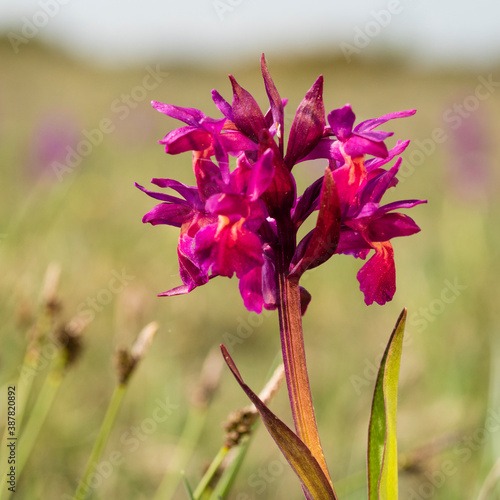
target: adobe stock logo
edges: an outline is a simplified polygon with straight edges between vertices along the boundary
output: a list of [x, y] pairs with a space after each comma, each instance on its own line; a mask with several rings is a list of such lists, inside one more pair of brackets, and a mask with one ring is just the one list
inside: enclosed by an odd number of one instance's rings
[[235, 7], [239, 6], [244, 0], [213, 0], [212, 4], [216, 12], [219, 19], [223, 21], [226, 15], [227, 14], [232, 13], [235, 9]]
[[[455, 446], [444, 460], [431, 471], [426, 471], [424, 474], [425, 479], [415, 488], [410, 488], [406, 496], [406, 500], [424, 500], [435, 498], [438, 490], [444, 486], [448, 479], [461, 471], [460, 464], [465, 464], [476, 454], [481, 450], [487, 442], [492, 440], [493, 434], [497, 433], [500, 429], [500, 414], [493, 409], [489, 409], [486, 414], [483, 424], [470, 433], [461, 437], [459, 443]], [[480, 495], [476, 498], [486, 498]], [[487, 498], [493, 498], [489, 494]]]
[[[409, 317], [408, 325], [416, 330], [417, 333], [420, 333], [426, 329], [430, 323], [434, 322], [438, 316], [442, 314], [449, 305], [456, 301], [463, 291], [467, 289], [468, 285], [459, 284], [458, 278], [454, 278], [453, 282], [447, 279], [443, 281], [444, 286], [439, 296], [430, 301], [427, 307], [420, 307], [418, 311], [410, 314]], [[411, 339], [411, 334], [407, 334], [405, 341], [407, 342]]]

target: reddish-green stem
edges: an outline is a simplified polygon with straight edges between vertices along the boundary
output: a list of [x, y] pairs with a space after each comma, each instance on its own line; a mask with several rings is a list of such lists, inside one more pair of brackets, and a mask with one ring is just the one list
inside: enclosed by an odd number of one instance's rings
[[312, 400], [307, 369], [302, 326], [299, 279], [287, 279], [288, 263], [286, 255], [286, 244], [281, 249], [278, 261], [277, 277], [280, 297], [278, 305], [282, 351], [289, 396], [294, 422], [297, 434], [308, 447], [327, 477], [331, 481], [320, 442]]

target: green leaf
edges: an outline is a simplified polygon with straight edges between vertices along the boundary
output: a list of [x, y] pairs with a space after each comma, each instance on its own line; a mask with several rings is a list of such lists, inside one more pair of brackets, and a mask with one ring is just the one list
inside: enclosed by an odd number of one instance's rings
[[190, 500], [194, 500], [192, 489], [186, 476], [183, 471], [182, 474], [182, 478], [188, 494]]
[[315, 500], [336, 500], [336, 496], [330, 482], [309, 449], [300, 438], [273, 413], [269, 409], [251, 389], [244, 382], [234, 362], [225, 347], [221, 344], [221, 349], [226, 362], [241, 387], [258, 410], [267, 429], [294, 471], [301, 481], [306, 497]]
[[223, 474], [212, 493], [209, 500], [223, 500], [227, 498], [235, 481], [247, 452], [253, 433], [246, 442], [239, 444], [236, 453], [234, 460], [230, 462], [230, 464], [227, 469], [223, 471]]
[[397, 426], [397, 395], [400, 364], [406, 315], [406, 309], [404, 309], [399, 317], [381, 361], [374, 392], [369, 428], [368, 445], [368, 500], [397, 500], [398, 496]]

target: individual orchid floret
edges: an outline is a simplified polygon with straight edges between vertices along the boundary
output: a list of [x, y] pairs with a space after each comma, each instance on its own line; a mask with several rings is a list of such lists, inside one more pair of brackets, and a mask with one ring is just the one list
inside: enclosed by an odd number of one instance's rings
[[[379, 118], [367, 120], [354, 127], [355, 116], [349, 103], [344, 106], [330, 112], [327, 117], [329, 125], [325, 129], [323, 136], [316, 146], [307, 156], [303, 157], [301, 161], [324, 158], [329, 160], [331, 168], [335, 168], [359, 156], [371, 155], [379, 159], [386, 159], [385, 163], [401, 153], [409, 143], [409, 140], [403, 143], [399, 141], [396, 147], [389, 152], [384, 141], [394, 133], [374, 130], [378, 126], [392, 119], [415, 115], [416, 110], [411, 110], [387, 114]], [[367, 160], [367, 169], [369, 162], [373, 160]], [[330, 137], [336, 136], [336, 140]]]
[[154, 225], [163, 224], [181, 228], [177, 250], [180, 276], [184, 284], [183, 288], [165, 292], [161, 295], [175, 295], [179, 293], [187, 293], [195, 288], [208, 282], [209, 276], [198, 264], [195, 259], [193, 245], [194, 237], [201, 228], [214, 222], [215, 217], [207, 212], [196, 188], [185, 185], [177, 181], [168, 179], [153, 179], [152, 183], [162, 188], [171, 188], [178, 192], [183, 198], [178, 197], [167, 194], [150, 191], [136, 183], [137, 187], [151, 197], [163, 201], [143, 217], [143, 222]]
[[209, 158], [214, 155], [222, 170], [222, 174], [226, 179], [229, 172], [228, 167], [229, 155], [236, 156], [243, 150], [257, 150], [257, 145], [238, 130], [229, 130], [222, 132], [227, 119], [214, 119], [206, 116], [200, 111], [196, 109], [180, 107], [153, 101], [152, 106], [157, 110], [170, 117], [183, 121], [187, 126], [176, 129], [168, 133], [159, 143], [164, 144], [166, 153], [177, 154], [188, 151], [198, 152], [198, 157]]
[[151, 182], [157, 186], [163, 188], [171, 188], [178, 192], [183, 198], [178, 197], [163, 193], [154, 192], [147, 189], [136, 183], [135, 186], [152, 198], [160, 200], [163, 202], [155, 207], [143, 217], [143, 222], [147, 222], [154, 225], [161, 224], [165, 224], [177, 227], [181, 227], [187, 222], [191, 222], [197, 216], [203, 213], [204, 208], [197, 187], [187, 186], [177, 181], [170, 179], [158, 179], [154, 178]]
[[343, 107], [332, 111], [327, 117], [328, 122], [332, 133], [336, 136], [339, 142], [338, 145], [342, 157], [346, 155], [353, 157], [369, 154], [377, 157], [384, 158], [388, 155], [388, 151], [384, 141], [394, 133], [388, 132], [373, 130], [378, 126], [392, 119], [411, 116], [415, 114], [416, 110], [411, 110], [392, 113], [388, 114], [376, 119], [372, 119], [362, 122], [352, 129], [356, 118], [349, 103]]
[[[357, 277], [367, 305], [377, 302], [380, 306], [393, 299], [396, 288], [395, 266], [393, 249], [390, 240], [395, 237], [413, 235], [421, 230], [411, 218], [403, 214], [391, 212], [398, 209], [410, 208], [425, 202], [420, 200], [407, 200], [395, 202], [381, 207], [380, 202], [387, 189], [394, 185], [395, 177], [401, 163], [401, 159], [388, 171], [382, 170], [378, 175], [363, 183], [356, 194], [355, 202], [344, 208], [340, 239], [336, 252], [348, 254], [365, 259], [371, 249], [376, 252], [361, 269]], [[335, 172], [334, 176], [339, 184], [347, 179], [347, 175], [342, 175], [345, 167]]]
[[225, 119], [221, 119], [215, 120], [207, 117], [199, 110], [192, 108], [180, 107], [153, 101], [152, 106], [158, 111], [166, 115], [184, 122], [187, 126], [176, 129], [168, 133], [159, 143], [165, 145], [165, 152], [169, 154], [177, 154], [191, 150], [198, 151], [202, 151], [211, 147], [213, 143], [213, 136], [221, 133]]

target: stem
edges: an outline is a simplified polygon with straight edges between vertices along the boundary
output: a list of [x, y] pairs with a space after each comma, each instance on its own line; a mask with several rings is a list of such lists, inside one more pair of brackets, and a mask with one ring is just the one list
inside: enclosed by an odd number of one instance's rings
[[[23, 421], [25, 406], [31, 391], [35, 374], [38, 370], [39, 350], [28, 346], [20, 372], [19, 379], [11, 384], [16, 388], [16, 419], [17, 435], [20, 435], [23, 428]], [[6, 487], [7, 475], [9, 468], [7, 460], [7, 445], [8, 429], [6, 425], [1, 439], [0, 458], [0, 469], [2, 473], [0, 481], [0, 500], [4, 498], [8, 491]], [[27, 457], [26, 450], [23, 448], [23, 456]], [[19, 478], [19, 465], [17, 468], [17, 478]], [[3, 471], [4, 463], [6, 468]]]
[[498, 459], [491, 469], [482, 486], [478, 496], [477, 500], [487, 500], [500, 480], [500, 459]]
[[[18, 380], [12, 383], [16, 388], [16, 425], [19, 436], [23, 431], [23, 422], [25, 415], [25, 407], [31, 393], [34, 380], [39, 373], [43, 370], [42, 361], [46, 363], [46, 359], [41, 359], [41, 350], [46, 344], [46, 336], [50, 331], [52, 326], [50, 317], [46, 310], [38, 314], [33, 330], [37, 333], [35, 339], [30, 341], [26, 349]], [[5, 452], [7, 441], [7, 425], [1, 438], [0, 459], [0, 471], [3, 464], [7, 464], [7, 460]], [[3, 492], [3, 486], [6, 480], [6, 475], [2, 474], [2, 478], [0, 481], [0, 498], [2, 498]], [[25, 450], [23, 455], [27, 456]]]
[[107, 441], [110, 434], [127, 388], [127, 384], [118, 384], [115, 388], [97, 438], [90, 456], [87, 463], [85, 470], [74, 496], [74, 500], [84, 500], [88, 494], [91, 480], [95, 472], [95, 468], [98, 464]]
[[[30, 456], [42, 427], [48, 415], [60, 387], [64, 375], [64, 371], [66, 364], [65, 354], [60, 350], [52, 361], [50, 370], [42, 386], [25, 427], [20, 429], [19, 450], [22, 450], [16, 460], [16, 475], [18, 481], [21, 476], [27, 461]], [[11, 492], [7, 489], [6, 484], [7, 475], [5, 473], [0, 481], [0, 500], [11, 498]], [[22, 374], [20, 380], [23, 381]]]
[[212, 493], [209, 500], [218, 500], [227, 498], [227, 497], [232, 486], [241, 467], [243, 461], [246, 455], [246, 453], [250, 444], [250, 439], [239, 445], [233, 460], [225, 471], [220, 480], [217, 484]]
[[193, 493], [193, 497], [195, 500], [199, 500], [203, 494], [207, 489], [214, 476], [217, 472], [223, 460], [227, 454], [229, 450], [228, 446], [223, 446], [213, 460], [208, 469]]
[[288, 390], [292, 413], [297, 434], [310, 450], [331, 483], [330, 477], [320, 442], [312, 400], [307, 369], [302, 327], [299, 279], [288, 279], [286, 275], [288, 271], [288, 261], [286, 255], [286, 245], [284, 245], [279, 253], [277, 274], [280, 297], [278, 306], [282, 352]]

